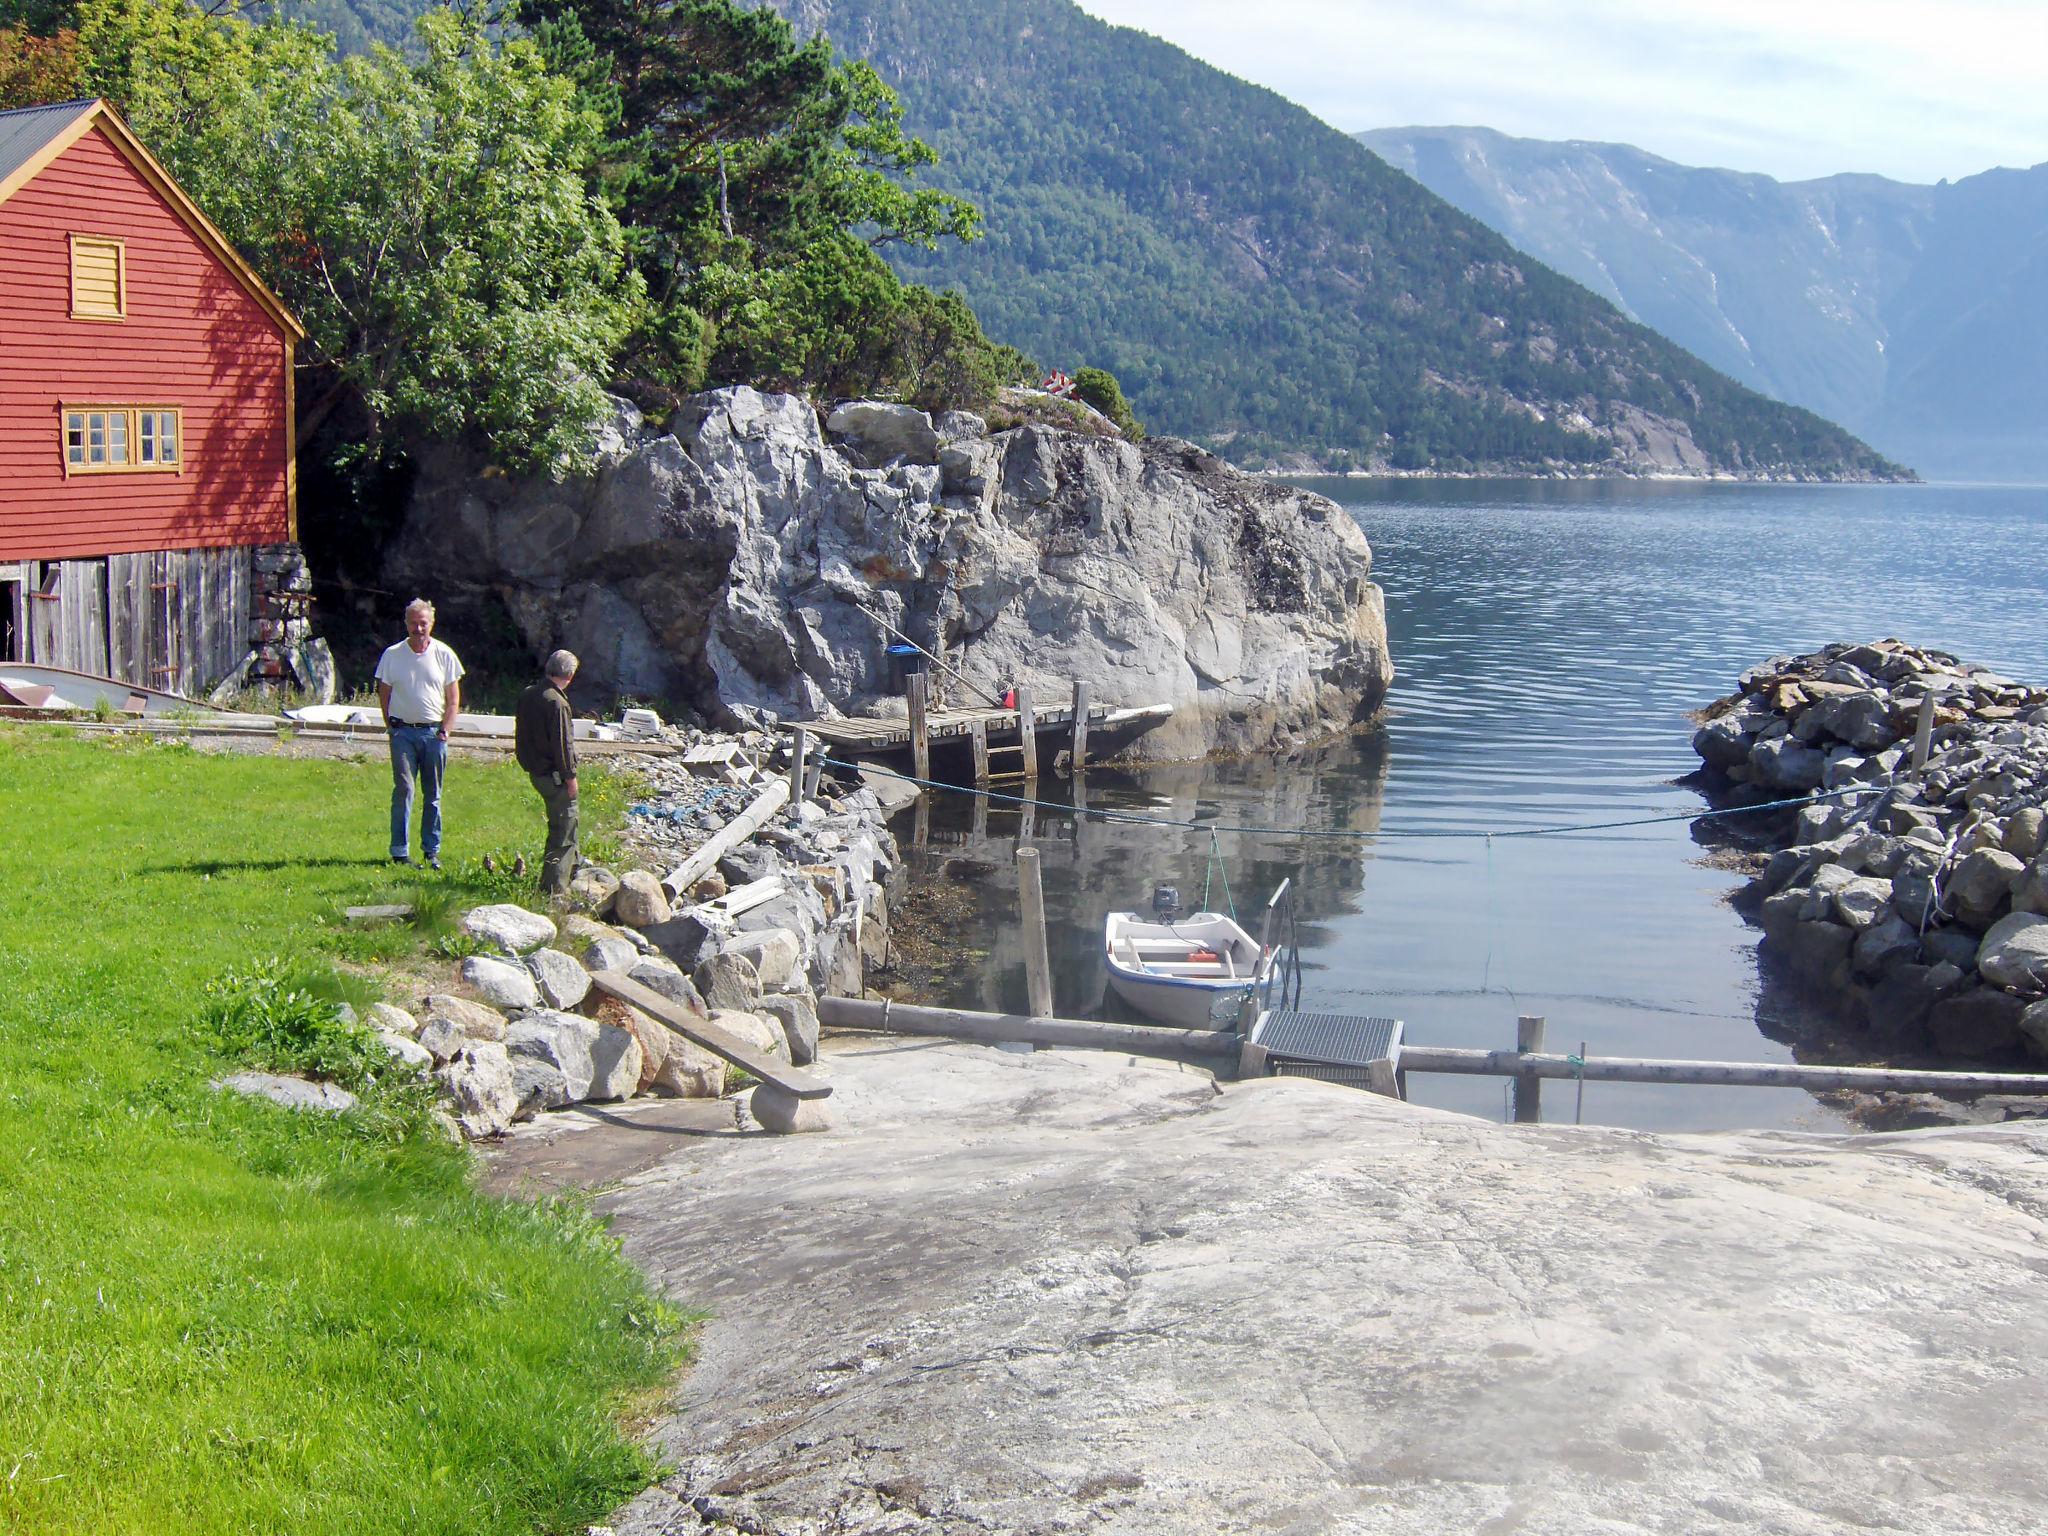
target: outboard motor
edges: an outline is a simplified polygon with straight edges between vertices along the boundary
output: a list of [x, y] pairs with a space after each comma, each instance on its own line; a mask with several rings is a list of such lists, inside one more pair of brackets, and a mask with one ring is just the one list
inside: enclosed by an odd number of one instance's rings
[[1176, 886], [1162, 884], [1156, 887], [1152, 900], [1152, 909], [1155, 920], [1164, 923], [1172, 923], [1180, 916], [1181, 900], [1179, 892]]

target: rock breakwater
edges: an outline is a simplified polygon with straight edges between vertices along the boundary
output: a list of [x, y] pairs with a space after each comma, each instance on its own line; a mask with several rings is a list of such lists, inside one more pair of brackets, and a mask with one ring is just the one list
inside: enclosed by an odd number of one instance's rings
[[[1886, 640], [1773, 659], [1741, 675], [1738, 691], [1708, 707], [1693, 742], [1709, 781], [1739, 804], [1819, 792], [1832, 797], [1789, 816], [1768, 861], [1739, 899], [1763, 929], [1762, 953], [1810, 996], [1832, 1007], [1878, 1054], [1979, 1060], [2028, 1054], [2048, 1058], [2048, 693], [1948, 655]], [[1913, 765], [1913, 735], [1930, 700], [1931, 728], [1925, 765]]]

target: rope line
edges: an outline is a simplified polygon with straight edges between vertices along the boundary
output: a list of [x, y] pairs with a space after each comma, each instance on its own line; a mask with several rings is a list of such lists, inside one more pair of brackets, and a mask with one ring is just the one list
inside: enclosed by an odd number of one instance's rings
[[1767, 811], [1789, 809], [1880, 793], [1879, 786], [1866, 784], [1741, 807], [1696, 810], [1625, 819], [1518, 829], [1458, 828], [1327, 829], [1189, 820], [1003, 794], [974, 786], [952, 784], [826, 756], [821, 761], [836, 768], [880, 774], [930, 790], [979, 797], [990, 802], [1094, 818], [1102, 821], [1251, 836], [1312, 838], [1321, 840], [1368, 841], [1383, 839], [1482, 839], [1556, 836], [1749, 815]]

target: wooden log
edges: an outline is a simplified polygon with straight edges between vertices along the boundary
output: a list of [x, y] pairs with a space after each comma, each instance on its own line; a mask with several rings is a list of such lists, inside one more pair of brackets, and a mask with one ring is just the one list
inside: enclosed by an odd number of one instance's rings
[[1244, 1042], [1231, 1030], [1189, 1030], [929, 1007], [841, 997], [823, 997], [818, 1000], [819, 1022], [830, 1027], [912, 1035], [945, 1037], [988, 1043], [1024, 1043], [1059, 1048], [1086, 1048], [1210, 1064], [1239, 1060]]
[[1931, 736], [1936, 710], [1935, 695], [1931, 691], [1923, 695], [1916, 725], [1909, 763], [1910, 771], [1917, 772], [1924, 768], [1929, 756], [1931, 747]]
[[930, 749], [927, 707], [926, 677], [922, 672], [910, 674], [906, 679], [906, 696], [908, 715], [908, 725], [915, 777], [922, 781], [930, 781]]
[[641, 1011], [676, 1034], [709, 1051], [756, 1078], [802, 1101], [829, 1097], [833, 1088], [818, 1077], [777, 1057], [763, 1054], [710, 1020], [698, 1016], [619, 971], [602, 971], [591, 975], [593, 987]]
[[793, 733], [792, 756], [789, 772], [789, 801], [792, 807], [801, 807], [806, 801], [806, 775], [809, 734], [804, 727], [798, 726]]
[[714, 867], [723, 855], [753, 836], [788, 799], [790, 788], [788, 780], [777, 778], [737, 817], [668, 875], [663, 883], [673, 898], [681, 896]]
[[1020, 846], [1016, 855], [1023, 926], [1023, 936], [1028, 1000], [1031, 1016], [1049, 1019], [1054, 1011], [1046, 932], [1046, 925], [1038, 849]]
[[[1518, 1074], [1515, 1078], [1512, 1091], [1512, 1117], [1515, 1123], [1540, 1123], [1541, 1078], [1530, 1074]], [[1543, 1050], [1546, 1021], [1543, 1016], [1520, 1016], [1517, 1021], [1516, 1054], [1540, 1054]]]
[[986, 720], [976, 718], [969, 726], [970, 745], [972, 754], [974, 782], [977, 786], [986, 786], [990, 779], [989, 753]]
[[1607, 1057], [1585, 1059], [1582, 1069], [1566, 1056], [1403, 1044], [1399, 1064], [1403, 1071], [1554, 1079], [1759, 1087], [1786, 1087], [1820, 1091], [1836, 1089], [1964, 1094], [1994, 1093], [2048, 1096], [2048, 1075], [1914, 1070]]
[[1073, 686], [1073, 712], [1070, 756], [1071, 770], [1077, 774], [1081, 772], [1086, 764], [1090, 709], [1091, 705], [1089, 684], [1077, 680]]
[[1027, 781], [1035, 784], [1039, 772], [1036, 738], [1036, 715], [1031, 691], [1028, 686], [1020, 684], [1015, 689], [1017, 717], [1023, 772]]

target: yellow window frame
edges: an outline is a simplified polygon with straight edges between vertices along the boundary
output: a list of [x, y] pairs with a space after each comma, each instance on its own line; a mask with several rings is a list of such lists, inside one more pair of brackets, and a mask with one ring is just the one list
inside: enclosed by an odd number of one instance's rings
[[[186, 439], [181, 407], [165, 404], [122, 405], [118, 404], [63, 402], [58, 409], [58, 448], [65, 476], [138, 473], [153, 474], [182, 474], [186, 460]], [[97, 415], [107, 417], [106, 437], [101, 446], [109, 453], [109, 460], [91, 462], [90, 417]], [[177, 457], [170, 463], [161, 462], [161, 421], [166, 416], [172, 420]], [[151, 439], [157, 445], [158, 459], [142, 463], [142, 417], [153, 417]], [[126, 462], [110, 462], [114, 421], [119, 419], [126, 452]], [[72, 418], [80, 418], [82, 459], [75, 461], [71, 457]]]
[[[69, 236], [71, 299], [70, 313], [73, 319], [96, 322], [117, 323], [127, 319], [128, 287], [126, 273], [125, 240], [116, 237], [73, 233]], [[79, 252], [82, 246], [104, 247], [113, 251], [116, 295], [114, 312], [81, 309], [78, 290]]]

